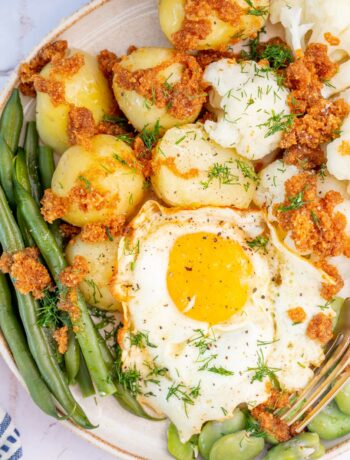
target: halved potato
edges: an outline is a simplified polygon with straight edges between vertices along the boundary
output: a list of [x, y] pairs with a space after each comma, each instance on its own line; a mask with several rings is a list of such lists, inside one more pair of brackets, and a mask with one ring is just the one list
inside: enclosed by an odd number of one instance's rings
[[[184, 64], [177, 61], [177, 55], [175, 50], [163, 48], [139, 48], [123, 58], [119, 65], [123, 69], [132, 72], [154, 68], [162, 65], [169, 62], [170, 64], [156, 72], [154, 83], [150, 83], [153, 87], [149, 98], [145, 97], [138, 92], [134, 90], [127, 89], [115, 75], [113, 82], [113, 88], [115, 96], [119, 106], [133, 126], [140, 131], [147, 126], [147, 129], [152, 129], [158, 121], [162, 131], [167, 129], [176, 125], [188, 123], [194, 121], [198, 116], [202, 106], [202, 102], [196, 103], [194, 95], [190, 96], [190, 101], [193, 100], [193, 109], [190, 115], [183, 118], [178, 118], [170, 113], [172, 108], [169, 104], [159, 108], [156, 103], [157, 94], [168, 94], [174, 86], [181, 81], [184, 70]], [[185, 98], [188, 94], [189, 88], [182, 88]], [[200, 73], [199, 79], [201, 79], [201, 72], [197, 63], [194, 60], [194, 63]], [[198, 95], [203, 94], [203, 90], [198, 86]], [[186, 59], [194, 59], [193, 57], [185, 56]], [[132, 79], [128, 76], [126, 84]]]
[[80, 256], [84, 257], [88, 263], [89, 267], [89, 272], [79, 286], [80, 289], [87, 302], [94, 307], [104, 310], [121, 310], [121, 305], [113, 297], [109, 286], [113, 275], [116, 262], [119, 240], [119, 238], [114, 238], [113, 241], [108, 240], [100, 242], [84, 242], [81, 238], [77, 237], [69, 242], [66, 249], [66, 256], [69, 264], [73, 264], [75, 256]]
[[[246, 0], [229, 0], [232, 6], [232, 10], [228, 11], [227, 4], [221, 12], [211, 7], [208, 1], [208, 6], [209, 14], [202, 8], [199, 2], [197, 15], [193, 13], [186, 18], [186, 3], [190, 3], [194, 4], [193, 0], [160, 0], [159, 5], [159, 17], [162, 30], [169, 40], [176, 48], [183, 49], [194, 49], [198, 50], [209, 49], [220, 49], [238, 40], [242, 40], [252, 36], [264, 26], [268, 15], [269, 0], [251, 0], [251, 7]], [[199, 38], [207, 27], [209, 33], [203, 38]], [[186, 19], [191, 20], [191, 25], [186, 27]], [[198, 37], [196, 37], [196, 21], [198, 21]], [[188, 31], [184, 29], [184, 25]]]
[[143, 197], [144, 193], [144, 177], [140, 166], [136, 159], [130, 146], [110, 135], [97, 135], [92, 138], [89, 148], [78, 146], [71, 147], [61, 156], [52, 179], [52, 190], [57, 196], [68, 198], [68, 209], [63, 219], [75, 226], [82, 226], [92, 223], [103, 223], [120, 216], [129, 216], [134, 210]]
[[44, 143], [51, 146], [57, 153], [62, 154], [69, 146], [67, 128], [68, 116], [71, 106], [88, 108], [91, 111], [95, 122], [99, 124], [104, 114], [110, 113], [113, 107], [113, 96], [106, 79], [98, 67], [97, 59], [93, 56], [85, 52], [75, 49], [71, 49], [67, 51], [65, 58], [71, 58], [79, 53], [83, 58], [83, 64], [76, 73], [71, 74], [63, 72], [56, 72], [52, 63], [47, 64], [41, 71], [40, 76], [45, 78], [50, 82], [58, 82], [63, 84], [65, 103], [55, 103], [48, 93], [37, 91], [37, 97], [36, 114], [37, 126], [40, 137]]
[[191, 207], [208, 205], [215, 206], [233, 206], [239, 208], [248, 208], [256, 188], [257, 178], [251, 162], [239, 156], [234, 149], [223, 148], [210, 139], [208, 135], [204, 130], [202, 124], [198, 123], [171, 129], [167, 131], [154, 150], [152, 163], [154, 174], [152, 178], [152, 184], [157, 195], [166, 203], [173, 206]]

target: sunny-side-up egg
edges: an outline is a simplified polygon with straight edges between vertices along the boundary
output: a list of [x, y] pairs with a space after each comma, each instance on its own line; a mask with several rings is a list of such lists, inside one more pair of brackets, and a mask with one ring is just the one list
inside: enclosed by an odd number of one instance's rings
[[[254, 195], [253, 200], [254, 204], [260, 208], [266, 209], [269, 222], [273, 222], [277, 220], [273, 211], [274, 205], [284, 202], [286, 197], [285, 190], [285, 184], [287, 180], [301, 172], [296, 166], [287, 164], [280, 160], [276, 160], [262, 170], [259, 174], [259, 185]], [[336, 191], [342, 196], [343, 201], [335, 206], [334, 212], [340, 212], [345, 216], [347, 221], [345, 232], [350, 238], [350, 196], [347, 191], [347, 182], [338, 180], [329, 173], [324, 176], [319, 175], [317, 179], [317, 194], [319, 198], [323, 198], [328, 191]], [[326, 258], [327, 262], [336, 267], [344, 282], [343, 288], [339, 291], [337, 295], [344, 298], [350, 296], [350, 258], [343, 254], [336, 256]], [[298, 251], [289, 232], [285, 235], [284, 242], [292, 251]]]
[[290, 117], [290, 112], [287, 102], [288, 90], [282, 85], [277, 76], [269, 67], [262, 66], [252, 61], [237, 62], [232, 59], [223, 59], [208, 65], [203, 76], [204, 80], [212, 86], [209, 95], [210, 105], [217, 117], [217, 121], [206, 121], [204, 126], [210, 137], [221, 146], [235, 148], [238, 154], [252, 160], [260, 159], [277, 149], [282, 136], [282, 131], [275, 129], [277, 123], [287, 124]]
[[[307, 325], [313, 315], [319, 312], [320, 297], [319, 290], [325, 274], [285, 247], [278, 239], [273, 228], [269, 228], [262, 211], [240, 211], [229, 208], [204, 207], [196, 210], [167, 209], [152, 201], [148, 201], [130, 225], [129, 235], [121, 240], [118, 257], [118, 273], [115, 280], [114, 293], [123, 303], [125, 325], [119, 335], [124, 371], [131, 370], [139, 377], [137, 384], [138, 401], [151, 413], [168, 416], [178, 428], [182, 441], [199, 432], [204, 421], [228, 418], [239, 403], [247, 403], [252, 407], [268, 399], [268, 377], [258, 371], [267, 365], [284, 389], [293, 390], [303, 387], [312, 375], [310, 364], [319, 365], [323, 358], [322, 344], [305, 336]], [[298, 306], [305, 308], [306, 321], [299, 324], [293, 324], [287, 311]]]

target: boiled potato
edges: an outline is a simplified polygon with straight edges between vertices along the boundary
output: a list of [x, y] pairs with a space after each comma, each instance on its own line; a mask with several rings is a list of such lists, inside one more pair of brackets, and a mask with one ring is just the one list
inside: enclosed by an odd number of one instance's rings
[[[209, 49], [219, 49], [232, 43], [238, 40], [242, 40], [252, 36], [264, 26], [268, 15], [269, 0], [252, 0], [252, 6], [249, 6], [247, 1], [243, 0], [228, 0], [232, 4], [242, 8], [240, 17], [238, 19], [233, 8], [233, 18], [229, 22], [227, 7], [220, 14], [213, 8], [208, 16], [203, 17], [203, 11], [199, 11], [198, 16], [198, 21], [208, 20], [209, 24], [209, 32], [205, 38], [200, 38], [193, 40], [195, 33], [195, 26], [189, 28], [188, 40], [182, 35], [175, 35], [183, 28], [186, 17], [185, 9], [186, 3], [193, 0], [160, 0], [159, 7], [159, 15], [161, 28], [169, 40], [179, 49], [194, 49], [198, 50]], [[193, 15], [188, 19], [193, 20]]]
[[40, 75], [52, 81], [62, 82], [64, 86], [65, 96], [66, 103], [54, 104], [48, 94], [43, 92], [38, 91], [37, 96], [36, 115], [37, 125], [40, 137], [44, 143], [51, 146], [57, 153], [62, 154], [69, 146], [67, 129], [68, 115], [71, 104], [77, 107], [83, 107], [90, 110], [96, 123], [100, 122], [104, 114], [110, 113], [113, 106], [113, 95], [104, 76], [98, 66], [97, 59], [87, 53], [77, 50], [67, 50], [66, 57], [72, 57], [78, 53], [83, 56], [84, 62], [78, 71], [72, 75], [65, 75], [52, 69], [52, 63], [47, 64], [42, 70]]
[[52, 179], [52, 190], [57, 196], [68, 198], [68, 209], [63, 219], [76, 226], [82, 226], [92, 223], [107, 222], [116, 217], [130, 215], [144, 196], [144, 177], [141, 169], [130, 146], [110, 135], [98, 135], [93, 137], [89, 148], [77, 145], [70, 148], [61, 156]]
[[[202, 103], [196, 105], [191, 116], [181, 119], [176, 118], [169, 113], [169, 106], [159, 108], [152, 99], [147, 99], [134, 90], [127, 90], [118, 82], [115, 75], [113, 83], [113, 88], [115, 96], [119, 106], [133, 126], [140, 131], [147, 125], [147, 129], [152, 129], [158, 122], [163, 131], [176, 125], [188, 123], [194, 121], [198, 116], [202, 106]], [[176, 53], [174, 50], [163, 48], [139, 48], [121, 60], [120, 66], [131, 72], [153, 68], [166, 62], [173, 61], [174, 63], [159, 71], [157, 75], [157, 80], [164, 82], [160, 86], [159, 90], [165, 93], [181, 80], [184, 67], [182, 63], [174, 62]], [[203, 90], [198, 88], [199, 92], [203, 94]], [[154, 95], [157, 90], [154, 85]]]
[[209, 139], [201, 123], [184, 125], [179, 128], [173, 128], [167, 131], [154, 150], [152, 162], [154, 174], [152, 178], [152, 184], [158, 196], [169, 205], [187, 207], [208, 205], [215, 206], [233, 206], [239, 208], [248, 208], [256, 188], [257, 177], [252, 166], [252, 163], [236, 154], [235, 150], [224, 148]]
[[73, 264], [75, 256], [80, 256], [84, 257], [88, 263], [89, 267], [89, 271], [85, 278], [79, 285], [81, 291], [87, 302], [94, 307], [104, 310], [120, 310], [120, 304], [116, 301], [112, 295], [109, 287], [114, 271], [117, 254], [119, 239], [115, 238], [111, 242], [110, 240], [99, 242], [84, 242], [81, 238], [77, 237], [69, 242], [66, 249], [66, 256], [69, 264]]

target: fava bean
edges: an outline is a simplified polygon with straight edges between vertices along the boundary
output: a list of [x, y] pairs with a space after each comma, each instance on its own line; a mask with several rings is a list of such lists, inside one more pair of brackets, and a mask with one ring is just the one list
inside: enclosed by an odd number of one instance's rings
[[272, 448], [264, 458], [264, 460], [300, 460], [317, 459], [324, 455], [325, 449], [320, 442], [318, 434], [305, 432], [293, 438], [289, 441], [280, 444]]
[[345, 414], [350, 416], [350, 383], [349, 381], [337, 395], [335, 398], [336, 403], [339, 409]]
[[342, 436], [350, 432], [350, 416], [343, 413], [339, 409], [335, 401], [332, 401], [325, 409], [316, 416], [308, 426], [309, 430], [318, 434], [321, 439], [332, 440]]
[[335, 311], [336, 315], [334, 316], [332, 321], [333, 323], [333, 329], [335, 329], [336, 331], [337, 325], [342, 307], [344, 303], [344, 299], [340, 297], [335, 297], [331, 304], [331, 308]]
[[224, 435], [231, 434], [244, 429], [245, 428], [246, 418], [243, 412], [239, 409], [235, 409], [233, 413], [232, 418], [221, 421], [211, 421], [205, 424], [200, 433], [198, 445], [200, 454], [205, 460], [209, 459], [210, 450], [215, 442]]
[[252, 460], [261, 453], [264, 448], [264, 438], [251, 436], [248, 432], [243, 430], [232, 434], [225, 435], [215, 442], [210, 452], [209, 460]]
[[187, 443], [182, 443], [179, 437], [178, 431], [173, 423], [170, 423], [167, 434], [168, 442], [168, 451], [175, 459], [180, 460], [190, 460], [194, 459], [194, 445], [191, 441], [185, 442]]

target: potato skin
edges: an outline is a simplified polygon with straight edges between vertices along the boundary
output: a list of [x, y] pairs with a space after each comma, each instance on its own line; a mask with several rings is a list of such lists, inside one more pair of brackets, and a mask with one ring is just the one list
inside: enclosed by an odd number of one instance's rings
[[[246, 13], [242, 15], [235, 25], [225, 22], [219, 18], [214, 11], [208, 18], [211, 23], [211, 31], [205, 38], [198, 41], [196, 46], [190, 48], [195, 50], [214, 49], [220, 49], [235, 41], [249, 38], [262, 28], [266, 21], [267, 17], [267, 9], [269, 5], [269, 0], [253, 0], [253, 4], [258, 8], [266, 10], [266, 14], [258, 16]], [[170, 42], [174, 44], [173, 35], [181, 29], [185, 18], [185, 8], [186, 0], [160, 0], [159, 5], [159, 18], [161, 27]], [[248, 6], [245, 0], [231, 0], [231, 3], [235, 3], [244, 9], [248, 11]]]
[[[173, 206], [193, 207], [202, 206], [233, 206], [239, 208], [248, 208], [256, 188], [255, 176], [251, 162], [237, 155], [234, 149], [225, 149], [209, 139], [201, 123], [184, 125], [179, 128], [173, 128], [167, 131], [154, 150], [152, 162], [153, 169], [152, 184], [157, 195], [167, 204]], [[242, 165], [251, 169], [253, 179], [243, 176]], [[219, 167], [224, 171], [221, 175], [210, 179], [211, 173]]]
[[[54, 74], [54, 79], [64, 83], [66, 104], [53, 105], [48, 94], [41, 92], [37, 92], [36, 114], [37, 126], [40, 137], [44, 143], [51, 146], [57, 153], [62, 154], [69, 146], [67, 129], [68, 115], [70, 108], [69, 104], [79, 107], [84, 107], [90, 110], [96, 123], [100, 122], [104, 114], [110, 113], [113, 106], [113, 95], [103, 74], [99, 69], [97, 61], [95, 57], [85, 52], [78, 50], [72, 49], [67, 51], [66, 57], [70, 57], [79, 52], [84, 58], [84, 65], [72, 76], [65, 76], [58, 73]], [[53, 64], [47, 64], [42, 70], [40, 74], [43, 77], [48, 78]]]
[[82, 210], [75, 199], [70, 196], [68, 212], [62, 218], [73, 225], [82, 226], [92, 223], [107, 222], [116, 217], [130, 215], [144, 196], [144, 177], [130, 146], [110, 135], [97, 135], [92, 138], [89, 149], [77, 145], [70, 148], [61, 156], [52, 179], [52, 189], [55, 194], [61, 197], [68, 197], [74, 187], [85, 184], [89, 191], [96, 191], [104, 195], [104, 205], [99, 210], [91, 206], [86, 210]]
[[72, 264], [76, 256], [82, 256], [87, 260], [89, 267], [89, 272], [85, 278], [80, 284], [79, 287], [87, 302], [94, 307], [104, 310], [121, 310], [121, 305], [113, 297], [109, 286], [113, 276], [117, 255], [119, 240], [115, 237], [113, 241], [108, 240], [100, 242], [85, 242], [78, 236], [69, 242], [66, 249], [66, 256], [69, 263]]
[[[160, 108], [156, 106], [135, 91], [131, 90], [126, 90], [118, 85], [114, 78], [113, 86], [114, 94], [119, 106], [135, 129], [141, 131], [146, 125], [148, 129], [152, 129], [158, 121], [163, 131], [177, 125], [193, 122], [198, 116], [202, 106], [199, 106], [197, 111], [191, 117], [180, 120], [169, 114], [166, 107]], [[153, 68], [165, 62], [173, 59], [175, 54], [175, 50], [164, 48], [140, 48], [134, 51], [122, 60], [121, 65], [131, 72], [142, 69]], [[159, 72], [169, 83], [174, 84], [181, 80], [182, 68], [184, 67], [179, 63], [174, 63], [163, 70]]]

